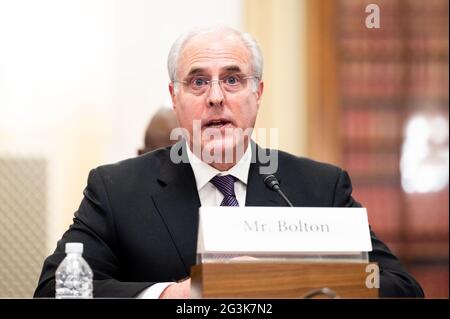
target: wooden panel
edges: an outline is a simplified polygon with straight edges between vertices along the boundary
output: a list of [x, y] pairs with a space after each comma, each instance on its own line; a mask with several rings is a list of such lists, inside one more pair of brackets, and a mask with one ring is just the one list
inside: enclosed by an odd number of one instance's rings
[[[448, 290], [434, 289], [431, 281], [436, 279], [435, 287], [442, 287], [432, 270], [435, 263], [438, 270], [444, 262], [448, 265], [448, 183], [444, 188], [417, 192], [405, 187], [406, 166], [410, 166], [422, 176], [424, 185], [434, 177], [428, 173], [426, 166], [432, 164], [434, 170], [443, 162], [437, 154], [448, 152], [448, 137], [432, 142], [430, 136], [440, 131], [430, 126], [430, 133], [423, 129], [419, 137], [409, 138], [412, 143], [406, 143], [408, 139], [406, 125], [410, 119], [417, 116], [428, 121], [437, 115], [448, 124], [448, 10], [449, 2], [445, 0], [424, 1], [412, 0], [377, 0], [381, 15], [381, 29], [368, 29], [364, 23], [367, 16], [365, 8], [372, 0], [309, 0], [308, 5], [308, 33], [309, 155], [317, 160], [336, 163], [348, 171], [352, 179], [355, 199], [368, 209], [369, 220], [375, 232], [395, 253], [407, 269], [417, 269], [418, 277], [429, 279], [424, 286], [426, 296], [444, 292], [440, 297], [448, 297]], [[421, 158], [425, 159], [421, 168], [413, 166]], [[424, 138], [427, 150], [420, 146]], [[405, 156], [407, 144], [410, 156]], [[419, 267], [424, 261], [428, 267]], [[416, 178], [416, 184], [422, 181]]]
[[328, 288], [336, 292], [340, 298], [376, 298], [378, 294], [378, 288], [368, 289], [365, 284], [366, 278], [369, 273], [365, 272], [367, 264], [349, 264], [335, 263], [329, 264], [315, 263], [311, 264], [303, 263], [226, 263], [224, 264], [206, 264], [194, 266], [192, 270], [192, 292], [194, 297], [213, 298], [300, 298], [315, 289]]
[[308, 66], [307, 70], [308, 76], [308, 156], [320, 161], [341, 165], [341, 152], [339, 132], [340, 122], [340, 118], [339, 97], [337, 89], [337, 67], [338, 67], [335, 42], [336, 36], [336, 12], [336, 1], [332, 0], [308, 0], [307, 5], [308, 15], [307, 24], [308, 34], [307, 38], [308, 48]]

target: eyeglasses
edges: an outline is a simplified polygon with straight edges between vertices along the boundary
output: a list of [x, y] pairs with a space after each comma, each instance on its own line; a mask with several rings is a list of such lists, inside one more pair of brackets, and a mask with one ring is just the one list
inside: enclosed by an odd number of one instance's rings
[[249, 79], [259, 79], [255, 76], [246, 76], [242, 74], [232, 74], [216, 80], [213, 80], [206, 76], [193, 76], [183, 81], [173, 81], [175, 82], [184, 84], [187, 88], [189, 92], [198, 95], [202, 95], [211, 87], [213, 83], [217, 83], [220, 85], [221, 89], [231, 93], [238, 92], [246, 88], [248, 83], [247, 83]]

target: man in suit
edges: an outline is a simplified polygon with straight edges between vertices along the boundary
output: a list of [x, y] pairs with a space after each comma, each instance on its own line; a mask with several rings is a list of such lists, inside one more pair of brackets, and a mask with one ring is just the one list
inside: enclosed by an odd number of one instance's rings
[[[189, 297], [190, 279], [190, 267], [195, 264], [198, 223], [198, 210], [200, 206], [285, 206], [283, 199], [264, 184], [261, 173], [264, 166], [262, 159], [267, 152], [249, 140], [248, 134], [227, 134], [245, 131], [254, 127], [264, 85], [262, 79], [262, 56], [258, 46], [251, 36], [226, 27], [190, 31], [178, 39], [173, 45], [168, 58], [170, 81], [169, 88], [178, 122], [183, 130], [184, 140], [172, 146], [112, 165], [101, 166], [90, 172], [83, 199], [72, 224], [58, 243], [55, 252], [46, 259], [36, 292], [35, 297], [54, 297], [54, 272], [64, 256], [64, 243], [69, 242], [83, 242], [85, 247], [84, 256], [94, 272], [94, 297], [180, 298]], [[279, 152], [271, 159], [277, 162], [275, 174], [294, 207], [361, 207], [351, 196], [352, 189], [348, 173], [337, 167]], [[373, 250], [369, 255], [370, 261], [378, 262], [380, 267], [380, 296], [391, 296], [406, 297], [424, 296], [421, 288], [384, 244], [371, 232]]]

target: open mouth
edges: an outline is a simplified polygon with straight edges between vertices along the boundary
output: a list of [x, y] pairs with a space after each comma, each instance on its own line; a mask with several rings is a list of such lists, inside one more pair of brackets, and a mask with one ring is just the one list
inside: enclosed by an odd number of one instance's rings
[[224, 119], [217, 119], [215, 120], [211, 120], [206, 122], [203, 126], [205, 128], [219, 128], [228, 127], [232, 127], [232, 122], [228, 120]]

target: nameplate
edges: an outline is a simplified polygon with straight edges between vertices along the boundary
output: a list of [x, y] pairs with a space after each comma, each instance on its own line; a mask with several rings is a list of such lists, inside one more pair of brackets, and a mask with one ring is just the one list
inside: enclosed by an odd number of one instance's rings
[[349, 253], [368, 252], [372, 250], [370, 233], [366, 208], [314, 208], [292, 207], [200, 207], [200, 218], [197, 249], [197, 253], [203, 254], [208, 253], [287, 253]]

